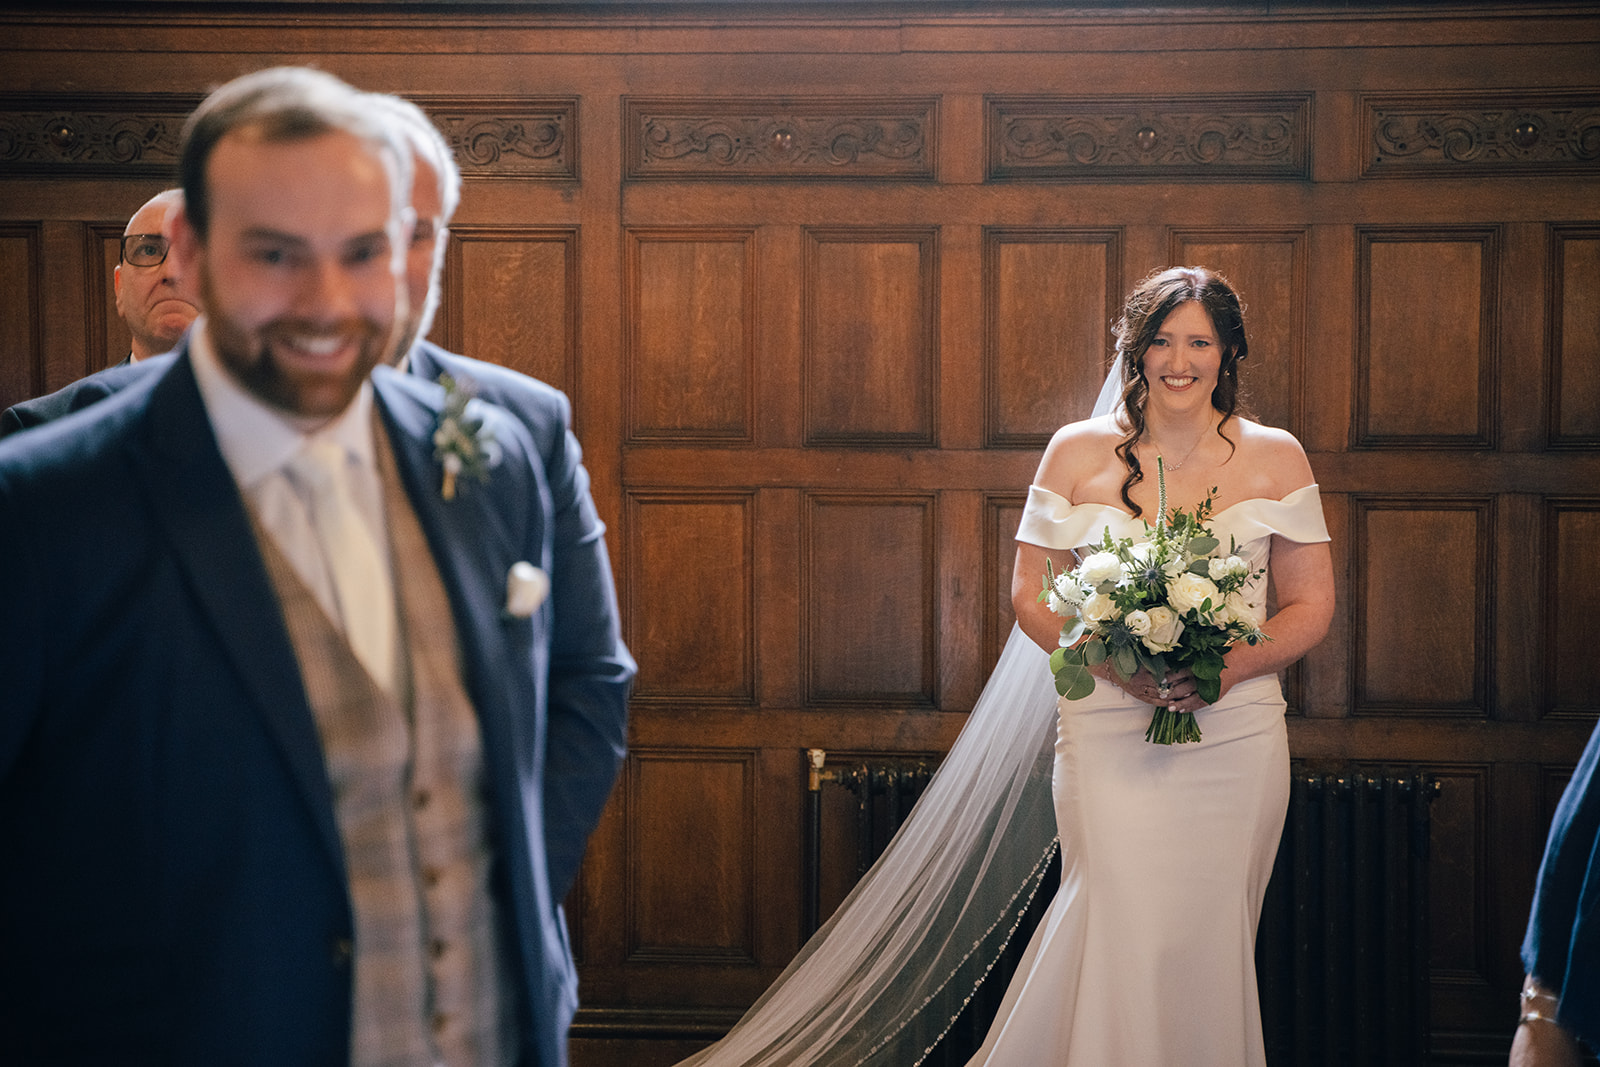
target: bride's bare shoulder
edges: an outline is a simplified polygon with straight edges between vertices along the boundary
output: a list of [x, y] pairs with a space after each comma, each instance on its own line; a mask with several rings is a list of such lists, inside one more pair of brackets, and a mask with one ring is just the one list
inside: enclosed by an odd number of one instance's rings
[[1125, 430], [1118, 422], [1114, 415], [1104, 415], [1067, 424], [1056, 431], [1050, 443], [1051, 448], [1062, 446], [1081, 446], [1089, 444], [1104, 444], [1113, 447], [1125, 437]]
[[1303, 446], [1289, 431], [1237, 417], [1234, 421], [1237, 428], [1240, 455], [1248, 460], [1250, 467], [1266, 478], [1281, 495], [1311, 483], [1314, 479]]
[[1106, 467], [1108, 458], [1114, 458], [1114, 450], [1126, 434], [1113, 415], [1107, 415], [1068, 424], [1056, 431], [1042, 457], [1035, 483], [1058, 492], [1070, 500], [1072, 488]]

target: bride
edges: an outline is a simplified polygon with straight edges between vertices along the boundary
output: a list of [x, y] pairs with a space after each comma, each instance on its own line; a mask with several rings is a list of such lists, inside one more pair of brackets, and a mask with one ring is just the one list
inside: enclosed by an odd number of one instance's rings
[[[972, 1067], [1200, 1065], [1238, 1067], [1265, 1063], [1253, 960], [1255, 930], [1287, 807], [1290, 764], [1277, 673], [1322, 640], [1332, 616], [1332, 567], [1318, 491], [1304, 452], [1293, 436], [1238, 415], [1238, 366], [1248, 353], [1240, 301], [1223, 278], [1201, 267], [1179, 267], [1152, 274], [1132, 291], [1116, 328], [1117, 358], [1092, 418], [1058, 430], [1043, 455], [1023, 516], [1012, 585], [1018, 625], [960, 738], [889, 850], [727, 1038], [685, 1062], [685, 1067], [920, 1063], [949, 1026], [1006, 943], [1034, 893], [1059, 835], [1062, 883], [1024, 955]], [[1057, 703], [1045, 654], [1058, 646], [1062, 621], [1036, 600], [1047, 559], [1061, 572], [1104, 533], [1140, 539], [1157, 517], [1156, 457], [1163, 457], [1169, 503], [1189, 511], [1215, 490], [1211, 528], [1256, 570], [1269, 567], [1277, 609], [1260, 627], [1272, 640], [1229, 649], [1218, 701], [1207, 706], [1186, 671], [1121, 679], [1103, 662], [1090, 697]], [[1144, 742], [1153, 708], [1196, 712], [1203, 740], [1169, 747]], [[1264, 576], [1246, 594], [1265, 611]]]

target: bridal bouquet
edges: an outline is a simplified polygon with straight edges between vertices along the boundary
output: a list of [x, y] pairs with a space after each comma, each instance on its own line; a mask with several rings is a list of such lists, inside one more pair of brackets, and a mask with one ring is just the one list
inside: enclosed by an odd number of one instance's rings
[[[1187, 667], [1196, 679], [1200, 698], [1209, 704], [1218, 700], [1225, 653], [1239, 639], [1251, 645], [1270, 638], [1260, 630], [1263, 609], [1245, 599], [1245, 585], [1265, 570], [1251, 571], [1232, 544], [1226, 554], [1206, 524], [1213, 511], [1214, 488], [1190, 515], [1177, 508], [1167, 515], [1164, 469], [1159, 460], [1160, 496], [1157, 524], [1143, 540], [1113, 539], [1107, 528], [1099, 545], [1070, 571], [1057, 574], [1047, 559], [1043, 590], [1038, 598], [1064, 619], [1059, 647], [1049, 659], [1058, 692], [1068, 700], [1082, 699], [1094, 691], [1095, 679], [1089, 668], [1109, 660], [1117, 675], [1128, 681], [1142, 666], [1162, 685], [1170, 668]], [[1202, 737], [1193, 714], [1158, 704], [1145, 737], [1149, 743], [1168, 744], [1198, 741]]]

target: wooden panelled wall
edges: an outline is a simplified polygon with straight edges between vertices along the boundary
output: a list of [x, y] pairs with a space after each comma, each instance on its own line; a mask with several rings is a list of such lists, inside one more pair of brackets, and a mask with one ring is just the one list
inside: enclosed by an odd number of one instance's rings
[[1288, 679], [1293, 753], [1313, 761], [1422, 769], [1441, 778], [1432, 861], [1433, 1042], [1437, 1063], [1503, 1062], [1520, 974], [1516, 950], [1550, 811], [1597, 714], [1594, 644], [1600, 587], [1600, 6], [1426, 6], [1426, 13], [1221, 10], [1095, 15], [1031, 8], [636, 9], [453, 15], [369, 5], [345, 14], [209, 4], [161, 14], [0, 14], [0, 404], [58, 387], [127, 350], [108, 296], [115, 239], [130, 211], [168, 181], [180, 118], [212, 82], [272, 62], [313, 62], [367, 87], [412, 94], [451, 136], [468, 179], [450, 250], [440, 341], [553, 381], [571, 393], [620, 583], [627, 636], [641, 664], [627, 766], [570, 904], [585, 996], [573, 1052], [579, 1065], [666, 1063], [718, 1033], [779, 971], [798, 945], [805, 747], [848, 753], [940, 753], [952, 743], [1008, 628], [1011, 538], [1040, 449], [1055, 426], [1088, 412], [1121, 293], [1156, 265], [1199, 261], [1225, 271], [1248, 300], [1253, 345], [1246, 378], [1256, 412], [1304, 440], [1323, 490], [1340, 587], [1333, 633]]

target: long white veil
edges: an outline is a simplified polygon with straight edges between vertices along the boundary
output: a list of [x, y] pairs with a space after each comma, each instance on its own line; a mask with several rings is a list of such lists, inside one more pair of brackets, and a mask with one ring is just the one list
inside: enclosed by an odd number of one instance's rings
[[[1051, 788], [1057, 699], [1045, 652], [1015, 626], [963, 730], [909, 817], [879, 859], [768, 990], [722, 1040], [682, 1062], [678, 1067], [778, 1067], [784, 1065], [913, 1067], [920, 1064], [951, 1026], [1006, 946], [1039, 888], [1057, 846]], [[1121, 397], [1121, 360], [1113, 365], [1094, 409], [1096, 416], [1114, 411]]]

